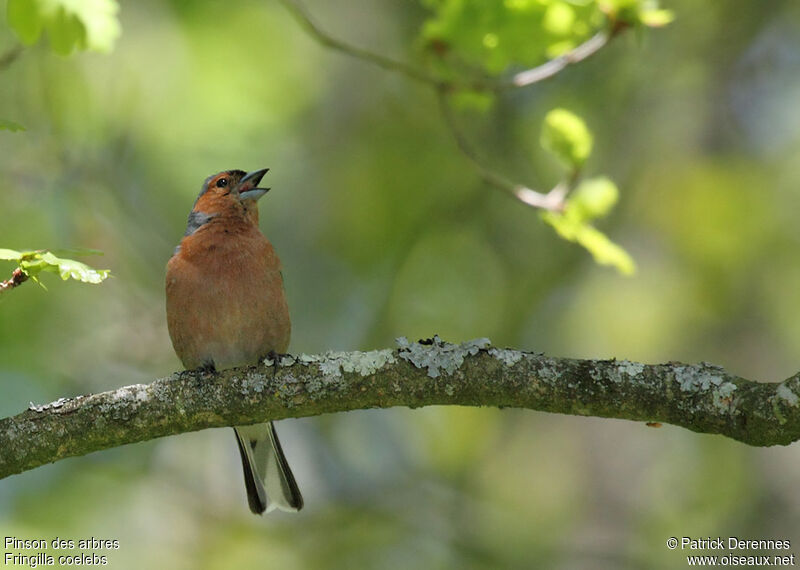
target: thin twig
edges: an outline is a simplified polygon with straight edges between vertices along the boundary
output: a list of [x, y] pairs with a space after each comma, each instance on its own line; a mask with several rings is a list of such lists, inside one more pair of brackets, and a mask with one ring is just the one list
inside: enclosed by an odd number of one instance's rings
[[0, 293], [7, 291], [16, 287], [28, 280], [28, 275], [23, 272], [19, 267], [13, 271], [12, 276], [10, 279], [0, 282]]
[[412, 79], [434, 86], [438, 86], [442, 83], [438, 78], [409, 64], [351, 45], [330, 35], [321, 29], [314, 21], [305, 7], [297, 0], [279, 0], [312, 37], [322, 45], [356, 58], [372, 63], [386, 70], [402, 73]]
[[452, 109], [447, 100], [447, 95], [441, 88], [438, 92], [441, 113], [462, 154], [466, 156], [477, 170], [482, 179], [490, 185], [509, 194], [514, 198], [529, 206], [550, 211], [562, 211], [565, 205], [566, 196], [577, 178], [577, 171], [572, 175], [568, 181], [561, 182], [547, 193], [540, 192], [514, 182], [486, 167], [461, 130]]
[[0, 71], [4, 70], [8, 67], [22, 54], [23, 50], [23, 46], [20, 44], [16, 44], [9, 49], [0, 56]]
[[[454, 85], [410, 64], [352, 45], [332, 36], [320, 28], [300, 0], [279, 0], [309, 34], [322, 45], [356, 58], [375, 64], [386, 70], [402, 73], [410, 78], [438, 88], [448, 85], [453, 89]], [[597, 52], [624, 27], [614, 25], [610, 32], [602, 30], [588, 40], [566, 53], [541, 65], [517, 73], [508, 79], [476, 78], [462, 83], [461, 87], [482, 91], [496, 91], [504, 89], [526, 87], [552, 77], [568, 66], [584, 60]]]
[[515, 74], [506, 82], [501, 85], [505, 88], [517, 88], [531, 85], [552, 77], [568, 66], [584, 60], [597, 52], [606, 45], [612, 36], [606, 30], [599, 32], [587, 41], [568, 52], [541, 65]]

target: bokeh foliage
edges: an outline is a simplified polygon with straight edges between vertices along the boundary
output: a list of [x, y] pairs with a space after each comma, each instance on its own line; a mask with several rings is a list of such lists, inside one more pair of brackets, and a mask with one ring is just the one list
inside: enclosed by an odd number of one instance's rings
[[8, 24], [25, 45], [34, 45], [46, 31], [50, 46], [54, 52], [64, 55], [71, 53], [76, 48], [80, 50], [87, 49], [106, 53], [110, 52], [120, 32], [120, 26], [117, 18], [118, 6], [116, 0], [8, 0], [7, 7]]
[[[105, 251], [103, 262], [117, 276], [94, 288], [66, 281], [46, 293], [31, 284], [17, 288], [0, 307], [0, 414], [13, 414], [34, 403], [150, 380], [180, 368], [167, 338], [163, 312], [163, 267], [184, 229], [187, 212], [205, 176], [222, 169], [269, 167], [272, 191], [262, 206], [262, 226], [282, 257], [293, 322], [293, 353], [389, 346], [397, 336], [464, 339], [488, 335], [495, 343], [567, 356], [715, 362], [745, 376], [777, 381], [797, 371], [800, 330], [798, 193], [800, 6], [793, 0], [663, 3], [678, 16], [665, 30], [625, 32], [592, 58], [533, 88], [500, 92], [484, 110], [462, 109], [461, 121], [492, 167], [541, 190], [555, 185], [570, 172], [539, 145], [548, 111], [561, 107], [583, 118], [594, 140], [568, 215], [585, 220], [606, 212], [598, 226], [635, 256], [639, 271], [630, 279], [597, 265], [582, 250], [560, 238], [530, 209], [481, 183], [443, 125], [434, 96], [422, 85], [319, 48], [275, 2], [142, 1], [122, 4], [120, 34], [109, 54], [77, 50], [68, 58], [52, 53], [47, 32], [0, 74], [0, 115], [27, 127], [25, 132], [0, 131], [0, 245], [16, 250], [83, 245]], [[309, 507], [299, 515], [257, 519], [247, 512], [231, 430], [197, 433], [70, 460], [0, 482], [0, 536], [105, 536], [122, 540], [113, 567], [229, 568], [233, 566], [300, 568], [496, 568], [500, 567], [675, 568], [685, 562], [664, 546], [667, 536], [728, 536], [800, 539], [797, 534], [799, 461], [795, 447], [762, 450], [673, 428], [503, 410], [424, 409], [365, 412], [280, 423], [278, 427]], [[505, 2], [545, 13], [549, 6], [590, 26], [579, 35], [531, 35], [539, 53], [500, 67], [475, 25], [448, 24], [458, 45], [437, 56], [432, 28], [467, 18], [474, 5], [494, 11], [499, 2], [380, 2], [308, 2], [315, 19], [338, 37], [442, 72], [498, 77], [545, 60], [560, 41], [580, 42], [597, 30], [600, 6], [617, 6], [627, 19], [626, 3]], [[19, 41], [0, 20], [0, 54]], [[509, 49], [510, 31], [498, 28], [497, 49]], [[668, 19], [651, 9], [644, 18]]]

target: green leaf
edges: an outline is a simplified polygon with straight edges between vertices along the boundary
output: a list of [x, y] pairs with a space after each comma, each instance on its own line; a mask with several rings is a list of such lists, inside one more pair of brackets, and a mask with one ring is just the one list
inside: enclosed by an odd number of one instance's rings
[[601, 0], [600, 5], [602, 10], [613, 20], [618, 22], [622, 22], [633, 25], [639, 22], [639, 14], [641, 10], [643, 0]]
[[108, 53], [112, 50], [114, 43], [120, 34], [120, 26], [117, 14], [119, 8], [116, 0], [9, 0], [7, 10], [9, 24], [24, 44], [30, 45], [39, 40], [42, 30], [46, 30], [52, 50], [63, 55], [67, 55], [76, 48]]
[[591, 253], [597, 263], [601, 265], [605, 265], [615, 267], [622, 275], [631, 275], [635, 273], [636, 267], [634, 260], [623, 248], [612, 241], [603, 233], [592, 226], [586, 225], [577, 236], [576, 241]]
[[639, 15], [639, 19], [643, 25], [656, 28], [665, 26], [672, 22], [675, 17], [673, 11], [662, 9], [655, 9], [651, 10], [643, 10]]
[[589, 251], [597, 263], [614, 267], [623, 275], [632, 275], [636, 271], [635, 263], [630, 255], [622, 248], [613, 242], [604, 234], [586, 222], [572, 219], [562, 214], [548, 212], [541, 215], [548, 224], [554, 227], [557, 233], [563, 238], [579, 244]]
[[58, 272], [63, 280], [74, 279], [79, 281], [96, 284], [101, 282], [107, 278], [109, 274], [109, 270], [96, 270], [83, 263], [74, 260], [59, 258], [49, 252], [45, 252], [42, 256], [42, 260], [48, 264], [43, 270]]
[[46, 291], [48, 291], [47, 287], [41, 281], [38, 277], [34, 275], [35, 276], [30, 276], [30, 279], [39, 286]]
[[565, 109], [558, 108], [551, 111], [546, 115], [540, 140], [543, 147], [571, 169], [577, 169], [581, 167], [592, 151], [593, 138], [591, 133], [582, 119], [573, 113]]
[[21, 252], [9, 249], [4, 249], [0, 248], [0, 260], [16, 261], [20, 260], [23, 254]]
[[662, 27], [670, 23], [674, 20], [674, 15], [672, 11], [658, 8], [658, 2], [655, 0], [600, 0], [599, 4], [602, 11], [614, 20], [632, 25], [642, 24], [649, 27]]
[[8, 120], [0, 119], [0, 130], [8, 130], [12, 132], [25, 131], [25, 127], [15, 122]]
[[34, 276], [44, 270], [48, 267], [48, 263], [41, 259], [40, 254], [35, 256], [31, 256], [25, 257], [19, 261], [19, 267], [29, 276]]
[[606, 216], [618, 201], [619, 192], [615, 184], [609, 179], [605, 177], [598, 177], [582, 181], [571, 195], [565, 209], [565, 215], [577, 221], [587, 221]]
[[575, 22], [575, 11], [571, 6], [565, 3], [557, 2], [549, 5], [545, 11], [542, 23], [542, 27], [549, 33], [558, 36], [568, 35], [572, 32]]
[[121, 28], [117, 15], [119, 8], [116, 0], [59, 0], [64, 6], [69, 8], [81, 22], [85, 30], [85, 49], [105, 53], [111, 52], [115, 42], [121, 34]]
[[[0, 249], [0, 260], [16, 261], [19, 267], [33, 280], [41, 285], [38, 276], [43, 272], [58, 273], [63, 280], [73, 279], [83, 282], [97, 284], [106, 279], [110, 274], [109, 270], [97, 270], [81, 262], [66, 258], [62, 258], [47, 250], [40, 250], [18, 251], [7, 249]], [[102, 253], [95, 250], [76, 250], [62, 250], [78, 254], [93, 254]]]
[[47, 30], [50, 41], [51, 49], [60, 55], [69, 55], [76, 47], [79, 49], [86, 47], [86, 31], [82, 23], [75, 14], [66, 11], [63, 6], [59, 6], [47, 21], [45, 26]]
[[7, 20], [9, 25], [25, 45], [32, 45], [40, 38], [42, 27], [42, 23], [39, 2], [32, 0], [8, 0], [7, 9]]

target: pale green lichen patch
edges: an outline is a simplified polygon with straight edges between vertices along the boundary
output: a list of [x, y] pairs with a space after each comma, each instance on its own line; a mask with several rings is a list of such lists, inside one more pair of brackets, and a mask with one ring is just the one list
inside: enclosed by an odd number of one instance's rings
[[295, 386], [298, 381], [292, 374], [286, 374], [284, 377], [284, 382], [277, 386], [274, 395], [277, 399], [278, 398], [289, 408], [293, 408], [295, 404], [293, 400], [297, 393]]
[[681, 391], [688, 391], [707, 390], [713, 386], [718, 387], [723, 384], [723, 378], [709, 374], [698, 369], [686, 366], [679, 366], [674, 369], [675, 378], [680, 384]]
[[736, 385], [730, 382], [724, 382], [718, 387], [717, 393], [723, 398], [729, 398], [737, 388]]
[[410, 343], [406, 337], [395, 339], [399, 349], [399, 357], [408, 361], [418, 368], [426, 368], [428, 376], [432, 378], [438, 378], [442, 373], [452, 374], [462, 365], [466, 356], [477, 354], [481, 349], [485, 349], [491, 346], [489, 338], [480, 338], [464, 342], [458, 345], [444, 342], [437, 334], [429, 343]]
[[316, 355], [310, 355], [305, 353], [302, 353], [297, 357], [297, 361], [302, 364], [309, 364], [315, 362], [319, 362], [320, 357]]
[[340, 353], [329, 351], [319, 363], [320, 371], [326, 376], [334, 376], [338, 377], [341, 376], [341, 366], [340, 359], [347, 353], [342, 352]]
[[778, 385], [776, 392], [777, 396], [792, 406], [797, 406], [799, 400], [798, 395], [791, 390], [785, 382]]
[[[52, 409], [58, 409], [71, 400], [71, 398], [60, 398], [53, 402], [46, 404], [41, 405], [37, 405], [32, 402], [29, 403], [29, 410], [39, 412], [43, 412]], [[115, 398], [119, 399], [119, 395], [115, 394]]]
[[[622, 373], [631, 376], [637, 376], [641, 374], [644, 370], [645, 366], [641, 363], [623, 360], [616, 363], [618, 370]], [[622, 379], [618, 377], [618, 381]]]
[[713, 390], [712, 398], [714, 406], [723, 409], [731, 409], [733, 404], [732, 396], [737, 387], [734, 383], [727, 381], [722, 377], [709, 372], [708, 367], [701, 369], [685, 366], [680, 366], [675, 368], [674, 372], [675, 378], [680, 384], [680, 389], [685, 392], [697, 392]]
[[[557, 363], [553, 359], [545, 358], [541, 360], [537, 370], [537, 378], [540, 382], [548, 384], [556, 384], [561, 382], [560, 372]], [[570, 388], [575, 388], [576, 384], [570, 382], [566, 385]]]
[[522, 359], [523, 355], [522, 351], [507, 349], [492, 348], [487, 352], [492, 356], [503, 363], [507, 366], [512, 366]]
[[252, 387], [250, 388], [257, 393], [260, 393], [264, 391], [266, 387], [265, 379], [263, 375], [255, 372], [248, 372], [245, 378], [246, 386]]
[[733, 393], [736, 389], [736, 385], [730, 382], [725, 382], [720, 385], [717, 390], [714, 391], [713, 396], [713, 403], [717, 408], [731, 410], [738, 415], [739, 411], [735, 407], [735, 402], [732, 397]]
[[318, 362], [321, 372], [327, 376], [341, 376], [342, 372], [349, 373], [357, 373], [362, 376], [369, 376], [375, 374], [385, 365], [396, 363], [392, 349], [384, 349], [365, 352], [346, 352], [328, 351]]
[[[147, 390], [148, 386], [143, 384], [136, 384], [117, 389], [111, 393], [109, 400], [112, 402], [123, 400], [128, 401], [132, 400], [137, 401], [143, 401], [147, 399]], [[60, 407], [55, 405], [61, 401], [49, 405], [52, 407]]]

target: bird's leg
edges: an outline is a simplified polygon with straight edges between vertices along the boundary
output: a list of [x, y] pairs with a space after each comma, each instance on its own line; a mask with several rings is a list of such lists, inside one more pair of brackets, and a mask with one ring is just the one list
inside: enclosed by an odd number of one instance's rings
[[276, 366], [280, 364], [283, 357], [288, 355], [284, 353], [279, 353], [274, 350], [270, 350], [267, 354], [260, 359], [262, 362], [269, 361], [275, 364]]

